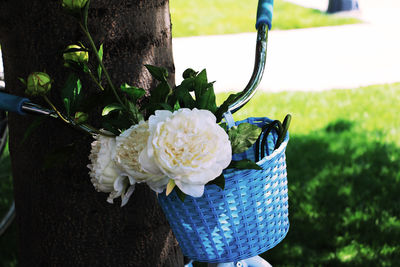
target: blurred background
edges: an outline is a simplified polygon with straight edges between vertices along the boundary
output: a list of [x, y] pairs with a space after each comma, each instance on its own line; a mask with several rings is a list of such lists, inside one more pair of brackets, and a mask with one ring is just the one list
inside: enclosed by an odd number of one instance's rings
[[[263, 80], [255, 97], [235, 115], [236, 120], [258, 115], [282, 120], [288, 112], [293, 116], [287, 153], [289, 193], [289, 213], [291, 225], [288, 235], [280, 244], [262, 255], [274, 266], [400, 266], [400, 104], [400, 15], [400, 0], [275, 0], [272, 30], [269, 35], [267, 65]], [[200, 1], [170, 0], [173, 36], [173, 44], [177, 84], [181, 81], [180, 75], [188, 66], [198, 71], [206, 67], [210, 81], [214, 81], [219, 101], [223, 101], [229, 93], [242, 90], [247, 84], [253, 69], [256, 38], [255, 23], [257, 0], [204, 0]], [[6, 148], [0, 158], [0, 218], [5, 214], [12, 200], [12, 192], [8, 152]], [[0, 238], [0, 266], [16, 266], [15, 225], [11, 226]], [[0, 60], [0, 80], [2, 76], [2, 65]]]

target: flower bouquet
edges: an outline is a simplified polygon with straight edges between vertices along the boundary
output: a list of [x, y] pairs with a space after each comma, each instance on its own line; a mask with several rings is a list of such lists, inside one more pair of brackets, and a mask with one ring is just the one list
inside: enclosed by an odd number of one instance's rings
[[[195, 260], [209, 262], [227, 262], [249, 258], [270, 249], [284, 238], [288, 230], [288, 207], [285, 151], [288, 140], [289, 114], [282, 123], [265, 118], [250, 118], [237, 122], [233, 121], [230, 107], [242, 97], [242, 93], [232, 94], [218, 107], [212, 83], [208, 81], [206, 70], [199, 72], [189, 69], [184, 72], [182, 84], [172, 87], [168, 81], [169, 74], [165, 68], [147, 65], [147, 69], [158, 83], [146, 97], [146, 90], [124, 83], [116, 87], [102, 61], [103, 49], [102, 45], [97, 48], [87, 27], [89, 1], [73, 1], [63, 0], [63, 6], [76, 19], [87, 39], [89, 49], [82, 43], [68, 45], [63, 54], [64, 66], [73, 70], [61, 94], [65, 106], [61, 109], [55, 106], [47, 96], [53, 82], [50, 76], [43, 72], [32, 72], [26, 80], [20, 79], [26, 86], [26, 94], [43, 97], [48, 104], [54, 116], [71, 126], [85, 131], [95, 137], [91, 147], [89, 170], [91, 181], [96, 190], [108, 194], [107, 201], [112, 204], [118, 197], [122, 206], [126, 205], [138, 183], [146, 184], [158, 194], [159, 202], [185, 255]], [[80, 109], [82, 82], [74, 72], [86, 73], [98, 87], [100, 92], [110, 92], [114, 97], [98, 104], [101, 109], [102, 128], [98, 129], [88, 124], [89, 115]], [[89, 61], [89, 52], [93, 54], [98, 64], [95, 71]], [[101, 84], [103, 74], [108, 85]]]

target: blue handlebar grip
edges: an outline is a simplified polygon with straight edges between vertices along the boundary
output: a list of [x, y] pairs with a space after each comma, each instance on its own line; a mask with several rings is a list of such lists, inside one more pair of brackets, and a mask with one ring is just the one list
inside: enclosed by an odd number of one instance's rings
[[0, 92], [0, 110], [3, 110], [17, 113], [21, 115], [25, 115], [26, 114], [22, 109], [23, 104], [30, 101], [28, 98], [25, 98]]
[[267, 24], [270, 31], [272, 25], [273, 5], [273, 0], [259, 0], [257, 11], [257, 15], [256, 28], [257, 30], [259, 28], [260, 24]]

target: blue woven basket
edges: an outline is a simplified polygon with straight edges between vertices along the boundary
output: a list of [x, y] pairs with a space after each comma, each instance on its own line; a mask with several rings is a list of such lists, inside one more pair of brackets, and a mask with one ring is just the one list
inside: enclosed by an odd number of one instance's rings
[[[204, 196], [197, 198], [187, 196], [183, 203], [173, 191], [167, 198], [164, 193], [159, 195], [159, 202], [179, 243], [184, 255], [196, 261], [213, 263], [238, 261], [263, 253], [278, 244], [286, 235], [289, 228], [288, 211], [287, 178], [285, 156], [285, 150], [289, 138], [287, 134], [284, 141], [277, 150], [273, 151], [273, 145], [276, 141], [276, 134], [270, 134], [268, 139], [270, 155], [265, 157], [257, 163], [263, 170], [229, 170], [224, 172], [226, 183], [224, 191], [215, 185], [206, 186]], [[249, 118], [236, 123], [248, 122], [261, 127], [270, 122], [269, 118]], [[234, 155], [235, 160], [247, 158], [253, 160], [255, 159], [255, 146], [244, 153]]]

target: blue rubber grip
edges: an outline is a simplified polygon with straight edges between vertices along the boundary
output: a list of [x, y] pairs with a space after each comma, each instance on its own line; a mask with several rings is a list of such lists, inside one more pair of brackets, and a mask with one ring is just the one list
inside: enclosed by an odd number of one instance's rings
[[23, 104], [30, 101], [28, 98], [25, 98], [0, 92], [0, 110], [1, 110], [18, 113], [19, 114], [24, 115], [26, 114], [22, 109]]
[[256, 29], [258, 29], [261, 24], [267, 24], [269, 29], [271, 29], [272, 24], [273, 6], [273, 0], [259, 0], [257, 11], [257, 18], [256, 25]]

